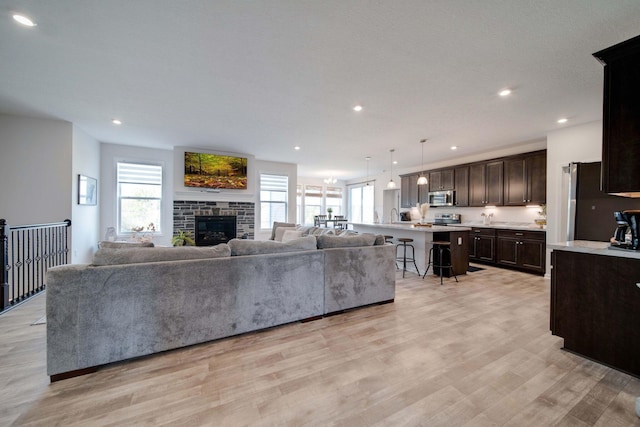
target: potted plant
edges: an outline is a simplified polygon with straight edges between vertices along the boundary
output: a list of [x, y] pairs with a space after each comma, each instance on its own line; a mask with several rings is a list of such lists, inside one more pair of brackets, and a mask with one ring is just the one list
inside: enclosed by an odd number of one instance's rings
[[328, 219], [331, 219], [333, 210], [332, 209], [330, 206], [328, 209], [327, 207]]
[[195, 245], [195, 242], [191, 236], [191, 233], [188, 231], [179, 230], [172, 238], [172, 245], [175, 246], [180, 246]]

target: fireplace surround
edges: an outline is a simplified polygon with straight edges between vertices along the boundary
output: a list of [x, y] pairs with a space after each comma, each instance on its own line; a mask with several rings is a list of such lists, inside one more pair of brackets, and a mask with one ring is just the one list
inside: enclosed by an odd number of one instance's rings
[[173, 205], [173, 232], [174, 234], [180, 231], [189, 232], [195, 239], [196, 235], [196, 227], [195, 220], [197, 216], [234, 216], [236, 228], [234, 237], [241, 238], [254, 239], [255, 209], [255, 204], [251, 202], [190, 201], [174, 200]]

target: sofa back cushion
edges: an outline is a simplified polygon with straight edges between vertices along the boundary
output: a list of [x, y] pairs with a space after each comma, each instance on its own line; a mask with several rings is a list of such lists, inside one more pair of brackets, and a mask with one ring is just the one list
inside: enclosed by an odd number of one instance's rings
[[99, 248], [110, 248], [114, 249], [121, 248], [126, 248], [147, 247], [154, 247], [154, 242], [130, 242], [124, 241], [120, 242], [116, 241], [101, 241], [98, 245]]
[[323, 235], [317, 236], [317, 245], [318, 249], [350, 247], [373, 246], [376, 239], [376, 236], [372, 234], [361, 234], [359, 235], [344, 236], [346, 237], [331, 235]]
[[220, 244], [215, 246], [197, 247], [188, 246], [176, 247], [132, 248], [101, 248], [95, 254], [93, 260], [93, 265], [98, 266], [105, 265], [128, 264], [165, 261], [217, 258], [228, 257], [232, 254], [228, 244]]
[[232, 256], [251, 255], [278, 253], [312, 250], [316, 249], [316, 238], [313, 236], [307, 236], [285, 242], [280, 242], [269, 240], [265, 241], [261, 241], [242, 239], [233, 239], [229, 241]]

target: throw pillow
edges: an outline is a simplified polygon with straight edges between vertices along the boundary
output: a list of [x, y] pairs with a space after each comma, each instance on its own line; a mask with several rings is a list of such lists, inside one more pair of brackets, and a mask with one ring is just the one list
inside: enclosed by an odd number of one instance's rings
[[284, 227], [282, 226], [277, 228], [276, 227], [274, 239], [273, 240], [280, 242], [282, 242], [284, 233], [289, 230], [295, 230], [295, 227]]
[[287, 229], [286, 229], [282, 237], [281, 241], [284, 243], [297, 239], [302, 237], [302, 231]]
[[125, 264], [141, 263], [165, 261], [217, 258], [228, 257], [232, 254], [228, 244], [223, 243], [215, 246], [199, 247], [186, 246], [180, 247], [157, 247], [152, 249], [128, 248], [102, 248], [97, 251], [94, 256], [93, 261], [93, 266]]
[[229, 241], [232, 256], [253, 255], [290, 252], [312, 250], [316, 250], [316, 239], [313, 235], [296, 239], [285, 243], [281, 242], [266, 240], [268, 241], [261, 241], [241, 239], [233, 239]]
[[278, 227], [294, 227], [297, 225], [293, 223], [274, 222], [273, 224], [272, 233], [270, 239], [271, 240], [275, 240], [275, 234]]
[[317, 245], [318, 249], [348, 247], [352, 247], [373, 246], [376, 239], [376, 236], [372, 234], [362, 234], [360, 235], [343, 237], [332, 235], [322, 235], [317, 237]]

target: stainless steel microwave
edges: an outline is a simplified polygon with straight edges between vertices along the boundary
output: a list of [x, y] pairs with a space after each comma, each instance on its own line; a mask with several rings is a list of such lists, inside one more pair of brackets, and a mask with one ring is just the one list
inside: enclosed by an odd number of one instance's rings
[[455, 193], [452, 189], [447, 191], [437, 191], [428, 193], [428, 201], [429, 205], [433, 207], [444, 206], [453, 206], [454, 204]]

